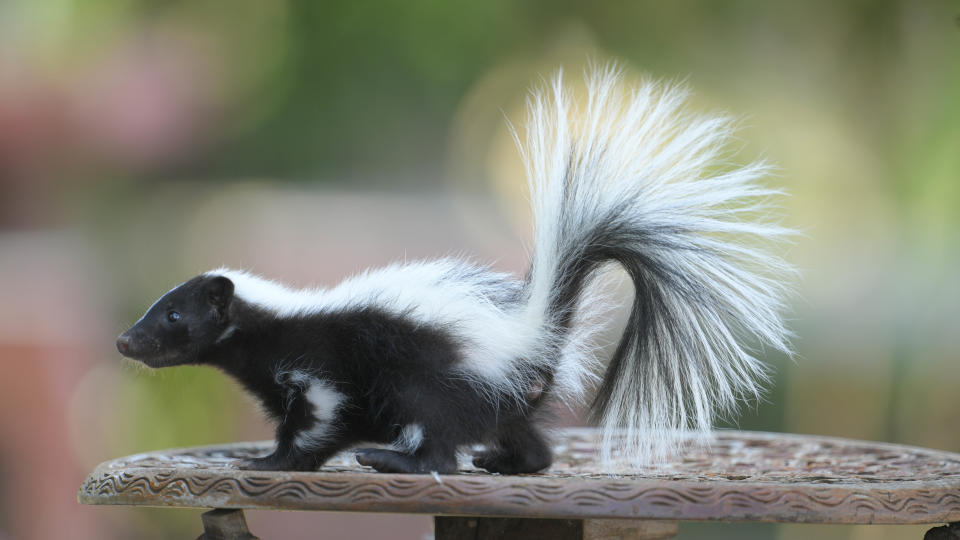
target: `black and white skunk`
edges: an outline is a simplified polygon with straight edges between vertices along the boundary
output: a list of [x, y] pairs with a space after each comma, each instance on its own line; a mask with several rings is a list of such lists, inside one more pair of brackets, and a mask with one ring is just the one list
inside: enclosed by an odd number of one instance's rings
[[[551, 448], [535, 419], [551, 398], [574, 400], [593, 392], [591, 410], [604, 435], [604, 452], [647, 461], [673, 449], [671, 435], [681, 429], [706, 434], [715, 415], [734, 411], [739, 400], [757, 395], [766, 370], [746, 347], [764, 345], [788, 353], [787, 332], [780, 315], [785, 289], [780, 277], [790, 266], [761, 246], [791, 233], [764, 216], [777, 192], [755, 182], [769, 171], [763, 163], [731, 168], [723, 160], [732, 129], [729, 118], [686, 113], [684, 89], [650, 83], [624, 89], [618, 70], [609, 67], [588, 75], [586, 100], [572, 101], [559, 76], [529, 98], [526, 143], [518, 142], [526, 166], [535, 221], [534, 257], [523, 280], [457, 258], [398, 264], [353, 276], [332, 289], [295, 290], [241, 271], [220, 268], [195, 277], [164, 295], [116, 342], [120, 353], [154, 367], [204, 363], [224, 370], [254, 394], [277, 423], [275, 452], [239, 465], [252, 470], [314, 470], [340, 450], [362, 443], [392, 443], [392, 449], [357, 449], [357, 462], [384, 472], [423, 473], [456, 471], [458, 450], [481, 444], [487, 449], [474, 456], [474, 465], [495, 473], [525, 473], [543, 470], [552, 464]], [[595, 285], [607, 263], [619, 263], [631, 278], [636, 291], [627, 327], [604, 371], [593, 354], [599, 321], [611, 304]]]

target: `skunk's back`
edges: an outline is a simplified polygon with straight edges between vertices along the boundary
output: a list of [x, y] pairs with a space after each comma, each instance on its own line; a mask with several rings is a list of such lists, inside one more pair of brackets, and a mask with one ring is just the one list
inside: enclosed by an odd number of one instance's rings
[[371, 310], [402, 318], [416, 327], [425, 326], [445, 333], [456, 346], [459, 356], [454, 365], [460, 376], [482, 386], [484, 392], [508, 393], [518, 396], [523, 393], [524, 377], [517, 377], [527, 358], [541, 358], [536, 352], [541, 342], [537, 326], [525, 324], [521, 300], [522, 283], [509, 274], [500, 273], [463, 259], [446, 258], [394, 264], [362, 272], [329, 289], [290, 289], [281, 284], [236, 270], [220, 269], [208, 273], [224, 275], [234, 282], [237, 295], [246, 301], [284, 317]]

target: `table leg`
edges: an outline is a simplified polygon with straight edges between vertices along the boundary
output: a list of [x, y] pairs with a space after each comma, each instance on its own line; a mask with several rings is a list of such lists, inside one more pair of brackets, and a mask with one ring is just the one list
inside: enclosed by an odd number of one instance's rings
[[668, 538], [676, 535], [678, 530], [677, 522], [671, 521], [643, 520], [601, 520], [516, 518], [462, 517], [435, 516], [434, 520], [435, 528], [435, 540], [631, 540], [650, 540]]
[[256, 536], [251, 534], [247, 526], [243, 510], [237, 509], [215, 509], [202, 514], [202, 520], [204, 532], [197, 540], [259, 540]]
[[924, 537], [924, 540], [960, 540], [960, 522], [955, 522], [944, 526], [938, 527], [928, 530]]
[[678, 522], [661, 520], [629, 520], [607, 519], [586, 519], [584, 523], [584, 540], [650, 540], [672, 538], [678, 534]]

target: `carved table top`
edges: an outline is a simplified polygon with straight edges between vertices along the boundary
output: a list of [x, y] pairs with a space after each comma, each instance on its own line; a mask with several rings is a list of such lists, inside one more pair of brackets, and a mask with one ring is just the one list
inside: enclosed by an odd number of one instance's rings
[[597, 474], [595, 432], [586, 428], [558, 432], [556, 462], [545, 474], [503, 476], [482, 472], [462, 462], [460, 474], [438, 476], [377, 473], [356, 463], [349, 451], [336, 457], [316, 473], [240, 471], [229, 466], [230, 461], [268, 453], [270, 442], [246, 443], [150, 452], [101, 463], [82, 485], [78, 498], [81, 503], [161, 506], [346, 511], [555, 518], [613, 518], [833, 523], [932, 523], [960, 521], [960, 454], [898, 445], [822, 437], [718, 430], [705, 446], [697, 444], [661, 466], [638, 469], [616, 467], [617, 475]]

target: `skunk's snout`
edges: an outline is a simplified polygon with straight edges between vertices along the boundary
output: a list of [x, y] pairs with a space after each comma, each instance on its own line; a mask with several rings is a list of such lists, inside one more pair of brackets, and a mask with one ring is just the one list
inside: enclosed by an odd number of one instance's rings
[[130, 337], [126, 334], [122, 334], [116, 341], [116, 345], [118, 350], [121, 354], [126, 356], [130, 350], [130, 345], [131, 341]]

